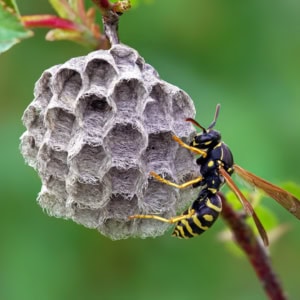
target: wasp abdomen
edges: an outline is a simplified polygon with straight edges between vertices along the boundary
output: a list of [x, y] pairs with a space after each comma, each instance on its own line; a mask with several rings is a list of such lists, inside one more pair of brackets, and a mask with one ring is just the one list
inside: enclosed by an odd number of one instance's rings
[[218, 217], [222, 209], [222, 203], [220, 198], [217, 194], [209, 193], [205, 192], [200, 194], [197, 200], [195, 200], [191, 208], [183, 214], [187, 214], [192, 208], [195, 212], [190, 218], [187, 218], [178, 222], [174, 230], [173, 235], [179, 238], [183, 238], [187, 239], [201, 234], [211, 227]]

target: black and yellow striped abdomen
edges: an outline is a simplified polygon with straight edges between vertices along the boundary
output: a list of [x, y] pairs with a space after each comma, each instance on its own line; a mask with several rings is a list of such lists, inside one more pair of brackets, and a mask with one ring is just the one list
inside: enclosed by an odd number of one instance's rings
[[200, 192], [199, 196], [192, 205], [184, 214], [189, 214], [192, 209], [195, 212], [190, 217], [185, 219], [178, 222], [173, 232], [173, 236], [180, 238], [190, 238], [199, 235], [209, 229], [217, 219], [222, 209], [222, 203], [220, 197], [215, 193], [207, 193], [207, 190]]

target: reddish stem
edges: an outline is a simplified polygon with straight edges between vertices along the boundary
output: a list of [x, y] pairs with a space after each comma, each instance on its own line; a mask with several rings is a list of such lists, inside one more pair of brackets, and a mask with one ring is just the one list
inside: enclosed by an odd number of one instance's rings
[[25, 27], [29, 28], [36, 27], [56, 28], [68, 30], [78, 30], [78, 26], [73, 22], [69, 20], [65, 19], [52, 15], [34, 15], [30, 16], [22, 16], [21, 19]]
[[277, 278], [272, 268], [270, 260], [268, 256], [264, 247], [257, 238], [249, 225], [245, 221], [244, 217], [234, 210], [232, 208], [228, 203], [225, 197], [222, 193], [219, 193], [220, 198], [221, 197], [223, 206], [222, 213], [223, 219], [227, 222], [233, 233], [235, 239], [237, 243], [242, 249], [247, 256], [254, 269], [264, 288], [266, 293], [271, 300], [285, 300], [287, 299]]
[[111, 9], [112, 7], [112, 3], [111, 5], [110, 1], [106, 0], [93, 0], [93, 1], [95, 4], [96, 5], [100, 8], [101, 11], [107, 11]]

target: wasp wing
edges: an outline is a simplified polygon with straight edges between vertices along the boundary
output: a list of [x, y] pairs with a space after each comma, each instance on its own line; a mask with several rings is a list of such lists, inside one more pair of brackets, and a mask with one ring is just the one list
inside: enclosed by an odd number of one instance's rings
[[300, 220], [300, 200], [290, 193], [271, 183], [255, 175], [239, 166], [235, 164], [234, 167], [235, 172], [243, 179], [247, 182], [256, 187], [262, 190], [269, 196], [275, 200], [286, 209]]
[[252, 217], [254, 221], [260, 235], [263, 241], [265, 246], [269, 245], [268, 237], [266, 232], [262, 224], [254, 210], [251, 204], [245, 197], [243, 194], [239, 189], [225, 169], [221, 167], [219, 171], [220, 173], [224, 178], [226, 182], [229, 187], [234, 193], [240, 201], [242, 204], [247, 214]]

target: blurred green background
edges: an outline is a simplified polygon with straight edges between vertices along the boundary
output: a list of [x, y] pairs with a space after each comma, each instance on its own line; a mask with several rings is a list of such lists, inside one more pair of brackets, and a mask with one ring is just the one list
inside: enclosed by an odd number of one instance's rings
[[[1, 93], [0, 128], [1, 137], [0, 188], [0, 230], [1, 234], [0, 257], [0, 299], [52, 299], [141, 299], [145, 300], [180, 299], [266, 299], [259, 282], [246, 259], [232, 255], [221, 242], [217, 241], [217, 235], [224, 227], [223, 220], [219, 221], [209, 232], [200, 237], [186, 241], [171, 238], [168, 234], [160, 238], [143, 240], [133, 239], [114, 242], [102, 236], [94, 230], [87, 229], [72, 222], [48, 217], [34, 201], [40, 189], [40, 181], [35, 172], [25, 164], [18, 150], [19, 138], [24, 129], [20, 119], [25, 108], [31, 101], [34, 84], [44, 69], [67, 60], [73, 56], [84, 55], [88, 52], [79, 46], [66, 42], [49, 43], [44, 40], [45, 30], [36, 30], [35, 37], [22, 42], [0, 57], [0, 89]], [[253, 172], [277, 184], [290, 179], [300, 184], [299, 154], [300, 150], [300, 17], [300, 2], [293, 0], [220, 1], [216, 0], [182, 1], [176, 0], [154, 1], [150, 4], [141, 0], [140, 5], [123, 16], [120, 23], [120, 34], [123, 42], [137, 49], [143, 57], [157, 69], [163, 79], [181, 87], [194, 99], [197, 109], [197, 119], [205, 126], [211, 122], [217, 102], [222, 104], [217, 128], [222, 131], [224, 140], [231, 146], [236, 162]], [[266, 204], [277, 213], [281, 223], [289, 223], [292, 229], [270, 248], [274, 267], [291, 299], [299, 299], [300, 293], [299, 280], [300, 257], [300, 223], [270, 199]], [[46, 1], [28, 0], [19, 2], [21, 14], [51, 13], [52, 9]]]

